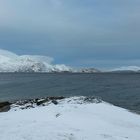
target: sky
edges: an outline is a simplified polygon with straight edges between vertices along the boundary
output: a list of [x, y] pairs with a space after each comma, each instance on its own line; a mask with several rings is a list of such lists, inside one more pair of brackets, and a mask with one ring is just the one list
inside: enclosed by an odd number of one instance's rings
[[140, 1], [138, 0], [92, 0], [22, 0], [0, 0], [0, 49], [11, 51], [19, 55], [29, 54], [32, 55], [44, 55], [49, 56], [54, 58], [54, 63], [62, 63], [74, 67], [92, 67], [101, 68], [105, 69], [131, 65], [136, 66], [140, 66]]

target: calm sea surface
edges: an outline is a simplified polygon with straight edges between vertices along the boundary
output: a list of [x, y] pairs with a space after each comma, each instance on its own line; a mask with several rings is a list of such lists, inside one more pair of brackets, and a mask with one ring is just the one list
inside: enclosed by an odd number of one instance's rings
[[51, 96], [75, 96], [79, 95], [90, 96], [96, 96], [102, 98], [103, 100], [125, 108], [140, 112], [140, 74], [134, 74], [136, 73], [128, 74], [130, 73], [115, 74], [111, 73], [105, 74], [22, 74], [18, 73], [12, 74], [8, 73], [10, 74], [0, 74], [0, 101], [10, 101], [20, 99], [25, 99], [42, 97]]

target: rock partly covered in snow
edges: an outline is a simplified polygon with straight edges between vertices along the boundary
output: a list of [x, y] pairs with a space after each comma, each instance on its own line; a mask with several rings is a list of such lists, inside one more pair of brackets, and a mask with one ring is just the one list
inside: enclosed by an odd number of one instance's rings
[[[17, 111], [14, 111], [16, 107], [14, 107], [8, 112], [4, 113], [0, 113], [0, 139], [3, 140], [140, 140], [140, 116], [127, 111], [127, 110], [114, 106], [104, 102], [96, 102], [95, 98], [75, 97], [70, 98], [62, 99], [54, 99], [49, 101], [57, 101], [58, 103], [57, 105], [51, 102], [43, 106], [44, 103], [34, 108], [26, 109], [22, 110], [17, 108]], [[37, 100], [41, 102], [41, 99]]]
[[66, 98], [62, 96], [63, 97], [50, 97], [38, 99], [34, 99], [22, 100], [11, 103], [11, 107], [12, 111], [14, 109], [15, 111], [20, 109], [24, 110], [22, 109], [34, 108], [38, 106], [47, 106], [51, 104], [55, 104], [56, 105], [64, 103], [64, 102], [69, 104], [73, 103], [71, 104], [79, 104], [94, 103], [98, 103], [102, 102], [101, 99], [93, 97], [83, 97], [85, 96], [74, 97]]
[[10, 110], [10, 105], [12, 105], [8, 102], [0, 102], [0, 112], [6, 112]]

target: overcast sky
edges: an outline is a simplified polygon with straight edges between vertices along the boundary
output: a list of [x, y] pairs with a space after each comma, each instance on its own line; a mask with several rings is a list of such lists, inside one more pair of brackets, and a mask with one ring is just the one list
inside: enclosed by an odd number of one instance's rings
[[0, 48], [8, 50], [18, 54], [34, 54], [45, 55], [53, 57], [56, 63], [63, 63], [75, 67], [86, 67], [109, 68], [122, 66], [135, 65], [140, 66], [140, 0], [21, 0], [0, 0]]

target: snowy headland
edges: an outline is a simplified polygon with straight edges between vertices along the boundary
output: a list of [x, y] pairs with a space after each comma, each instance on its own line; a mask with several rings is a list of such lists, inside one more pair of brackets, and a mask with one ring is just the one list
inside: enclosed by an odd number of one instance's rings
[[7, 112], [0, 113], [0, 139], [3, 140], [140, 140], [140, 116], [132, 113], [126, 110], [112, 105], [95, 98], [79, 97], [71, 97], [71, 98], [45, 99], [39, 99], [30, 101], [19, 101], [11, 105], [11, 110]]
[[111, 72], [118, 73], [140, 73], [140, 66], [123, 66], [118, 68], [114, 68], [109, 70], [103, 70], [97, 69], [93, 67], [89, 68], [73, 68], [64, 64], [54, 64], [54, 58], [48, 56], [36, 55], [19, 55], [9, 51], [0, 49], [0, 73], [38, 73], [65, 73], [63, 72], [72, 73], [113, 73]]

